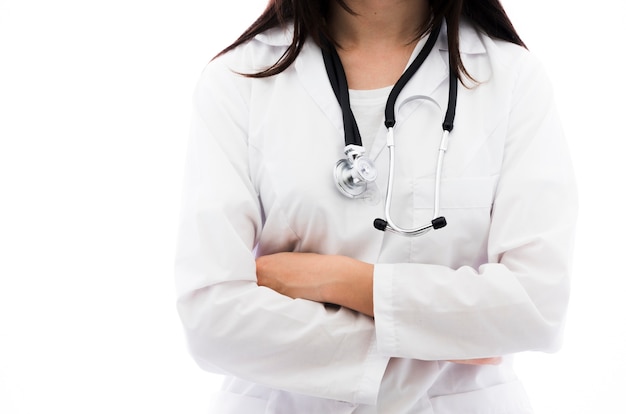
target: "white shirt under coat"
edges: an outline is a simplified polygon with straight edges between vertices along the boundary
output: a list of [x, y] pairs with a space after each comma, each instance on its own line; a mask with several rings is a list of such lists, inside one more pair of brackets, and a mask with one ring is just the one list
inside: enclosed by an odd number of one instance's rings
[[[460, 86], [456, 120], [443, 167], [441, 210], [449, 226], [412, 239], [375, 230], [372, 221], [383, 216], [388, 163], [383, 124], [368, 151], [378, 169], [378, 200], [351, 200], [338, 193], [333, 180], [333, 166], [343, 155], [344, 142], [341, 111], [328, 80], [319, 48], [308, 41], [294, 64], [280, 75], [263, 79], [246, 78], [234, 72], [252, 73], [273, 64], [291, 41], [291, 32], [274, 29], [210, 63], [202, 75], [195, 94], [176, 265], [178, 307], [192, 356], [203, 369], [229, 375], [221, 392], [213, 399], [212, 413], [268, 414], [320, 413], [519, 414], [532, 412], [523, 389], [512, 370], [512, 354], [528, 350], [553, 351], [559, 347], [568, 298], [571, 254], [577, 199], [571, 164], [545, 71], [526, 50], [505, 42], [492, 40], [463, 23], [460, 34], [460, 48], [465, 67], [481, 84], [468, 88]], [[419, 94], [434, 98], [445, 111], [448, 91], [447, 31], [443, 28], [433, 51], [401, 93], [396, 104], [396, 168], [392, 215], [405, 228], [422, 224], [432, 219], [435, 168], [443, 115], [434, 104], [412, 98]], [[350, 310], [287, 297], [256, 284], [255, 256], [285, 251], [298, 251], [345, 255], [374, 264], [374, 319]], [[445, 360], [502, 356], [505, 362], [497, 366], [473, 366], [450, 363]]]

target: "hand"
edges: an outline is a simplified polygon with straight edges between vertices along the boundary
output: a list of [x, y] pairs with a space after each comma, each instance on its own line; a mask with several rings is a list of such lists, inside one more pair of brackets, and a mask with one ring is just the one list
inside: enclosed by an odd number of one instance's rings
[[450, 360], [447, 362], [458, 363], [456, 364], [477, 365], [499, 365], [502, 361], [502, 357], [492, 357], [490, 358], [469, 359], [465, 360]]
[[267, 287], [292, 298], [301, 298], [323, 303], [330, 303], [346, 307], [373, 317], [373, 265], [344, 256], [286, 252], [259, 257], [256, 261], [257, 269], [257, 285]]
[[323, 263], [323, 256], [311, 253], [299, 253], [285, 252], [259, 257], [256, 261], [257, 285], [264, 286], [284, 295], [293, 298], [301, 298], [320, 302], [322, 299], [321, 286], [323, 282], [322, 276], [328, 273], [327, 265]]

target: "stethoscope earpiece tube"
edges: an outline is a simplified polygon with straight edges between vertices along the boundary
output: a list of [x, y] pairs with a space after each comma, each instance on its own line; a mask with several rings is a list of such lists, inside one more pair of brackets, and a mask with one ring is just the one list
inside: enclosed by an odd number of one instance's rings
[[395, 115], [395, 104], [400, 93], [405, 86], [426, 60], [433, 48], [440, 32], [441, 26], [436, 26], [431, 32], [424, 46], [417, 56], [401, 76], [392, 89], [388, 98], [385, 110], [385, 127], [390, 128], [394, 127], [396, 122]]
[[443, 129], [446, 131], [451, 132], [453, 128], [456, 111], [458, 92], [458, 80], [456, 74], [452, 65], [449, 65], [449, 77], [450, 81], [449, 86], [448, 102], [448, 106], [444, 120], [443, 125]]

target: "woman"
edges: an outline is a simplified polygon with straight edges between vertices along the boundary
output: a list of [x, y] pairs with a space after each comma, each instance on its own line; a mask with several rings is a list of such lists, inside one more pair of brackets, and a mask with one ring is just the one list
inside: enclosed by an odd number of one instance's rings
[[[571, 168], [546, 75], [528, 53], [497, 0], [272, 0], [257, 22], [207, 66], [197, 87], [187, 167], [177, 261], [178, 306], [192, 355], [202, 368], [229, 376], [209, 412], [224, 413], [528, 413], [532, 410], [512, 368], [512, 354], [528, 350], [555, 351], [559, 345], [567, 304], [576, 197]], [[424, 59], [391, 104], [396, 147], [389, 214], [399, 227], [413, 227], [430, 219], [439, 208], [449, 225], [416, 238], [380, 231], [372, 226], [373, 219], [384, 216], [391, 159], [386, 156], [385, 106], [394, 86], [410, 63]], [[376, 169], [377, 179], [362, 182], [365, 192], [345, 197], [346, 182], [337, 186], [332, 174], [346, 147], [344, 131], [360, 132], [362, 147]], [[447, 151], [440, 151], [441, 122], [448, 106], [456, 113]], [[349, 87], [349, 108], [340, 106], [342, 81]], [[456, 107], [451, 92], [459, 80]], [[439, 152], [445, 152], [445, 164], [437, 160]]]

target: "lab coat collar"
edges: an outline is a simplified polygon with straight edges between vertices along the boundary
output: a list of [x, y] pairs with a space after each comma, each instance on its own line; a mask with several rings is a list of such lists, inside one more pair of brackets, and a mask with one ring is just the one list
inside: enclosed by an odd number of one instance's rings
[[[476, 28], [466, 19], [461, 19], [459, 27], [459, 50], [461, 54], [470, 55], [487, 53], [485, 47]], [[447, 25], [444, 20], [441, 30], [440, 35], [438, 39], [437, 46], [441, 51], [448, 51], [448, 46]]]
[[294, 29], [292, 24], [289, 24], [283, 27], [276, 27], [268, 30], [255, 36], [255, 39], [261, 41], [261, 42], [271, 46], [289, 46], [292, 41], [294, 33]]

